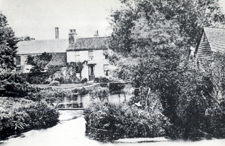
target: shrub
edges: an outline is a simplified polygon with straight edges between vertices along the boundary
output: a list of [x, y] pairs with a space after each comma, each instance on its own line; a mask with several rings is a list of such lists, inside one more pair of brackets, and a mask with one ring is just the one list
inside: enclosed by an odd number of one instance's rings
[[40, 91], [40, 88], [35, 88], [29, 85], [26, 81], [26, 79], [24, 75], [18, 74], [1, 74], [0, 77], [0, 96], [17, 97], [22, 97], [27, 96], [32, 92], [36, 92]]
[[120, 92], [124, 89], [125, 85], [124, 83], [109, 83], [109, 92], [111, 93], [115, 93]]
[[94, 82], [99, 83], [99, 78], [97, 76], [94, 81]]
[[81, 81], [81, 83], [87, 83], [88, 79], [87, 81], [87, 78], [83, 78]]
[[108, 100], [109, 92], [108, 88], [96, 88], [92, 90], [89, 92], [89, 93], [91, 97], [91, 99], [99, 99], [101, 101]]
[[107, 83], [111, 81], [107, 78], [105, 77], [99, 77], [99, 82], [103, 83]]
[[91, 138], [103, 142], [113, 141], [120, 138], [149, 137], [164, 136], [165, 132], [164, 128], [169, 124], [166, 117], [161, 114], [154, 111], [154, 112], [145, 111], [137, 108], [133, 106], [129, 106], [125, 104], [119, 105], [115, 105], [107, 103], [99, 102], [94, 103], [87, 109], [84, 112], [86, 123], [86, 135]]
[[103, 87], [107, 87], [109, 85], [106, 83], [100, 83], [100, 86]]
[[58, 119], [59, 113], [55, 110], [54, 110], [44, 102], [34, 102], [30, 100], [24, 99], [19, 99], [3, 97], [1, 98], [0, 99], [0, 104], [4, 107], [0, 108], [0, 140], [4, 139], [11, 135], [18, 134], [32, 129], [36, 129], [47, 128], [53, 126], [58, 123]]
[[27, 81], [31, 84], [42, 84], [49, 78], [50, 74], [46, 72], [42, 72], [44, 73], [40, 72], [36, 73], [37, 72], [30, 72], [32, 73], [28, 73], [27, 77]]

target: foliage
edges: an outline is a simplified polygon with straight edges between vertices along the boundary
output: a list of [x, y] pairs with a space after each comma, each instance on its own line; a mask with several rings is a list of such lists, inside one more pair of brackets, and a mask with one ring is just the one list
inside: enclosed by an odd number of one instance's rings
[[7, 20], [6, 16], [4, 16], [1, 12], [0, 17], [0, 57], [0, 73], [2, 73], [4, 71], [10, 71], [14, 69], [15, 68], [15, 64], [14, 59], [16, 56], [16, 49], [17, 49], [16, 45], [18, 41], [18, 40], [14, 35], [14, 34], [13, 30], [9, 27], [8, 26]]
[[[43, 59], [41, 64], [32, 63], [34, 66], [33, 70], [27, 75], [27, 81], [32, 84], [45, 84], [46, 81], [55, 80], [59, 81], [61, 84], [65, 84], [76, 83], [80, 82], [79, 77], [77, 77], [77, 73], [80, 73], [80, 76], [83, 68], [83, 64], [85, 63], [77, 62], [72, 62], [65, 65], [54, 66], [50, 66], [52, 65], [46, 67], [46, 66], [49, 61], [45, 59], [48, 55], [50, 59], [51, 54], [44, 53], [40, 56], [28, 57], [28, 59], [30, 63], [35, 58]], [[42, 71], [46, 68], [47, 69], [46, 72], [44, 72]], [[63, 74], [63, 72], [66, 72], [66, 75]], [[33, 59], [30, 59], [29, 58], [33, 58]]]
[[217, 53], [213, 54], [213, 62], [210, 67], [210, 72], [211, 72], [213, 77], [212, 80], [213, 78], [214, 90], [214, 94], [215, 98], [219, 99], [222, 98], [224, 99], [225, 91], [224, 93], [225, 89], [225, 54], [220, 52], [215, 52]]
[[18, 97], [30, 96], [31, 92], [35, 92], [33, 93], [40, 91], [40, 89], [30, 86], [26, 81], [26, 77], [22, 74], [17, 74], [5, 73], [0, 75], [0, 88], [1, 92], [0, 96]]
[[109, 92], [112, 93], [117, 93], [122, 92], [122, 91], [125, 87], [125, 83], [115, 83], [111, 82], [113, 83], [109, 83]]
[[44, 52], [45, 53], [43, 53], [40, 55], [34, 56], [30, 56], [30, 54], [27, 58], [27, 64], [31, 65], [33, 66], [31, 70], [31, 73], [38, 73], [43, 72], [47, 64], [51, 61], [52, 57], [52, 54]]
[[11, 135], [18, 134], [32, 129], [36, 129], [47, 128], [53, 126], [58, 123], [58, 119], [59, 113], [55, 110], [54, 110], [44, 102], [34, 102], [30, 100], [23, 99], [2, 97], [1, 99], [0, 97], [0, 105], [1, 103], [2, 107], [0, 110], [0, 138], [1, 140], [6, 138]]
[[95, 99], [102, 101], [108, 101], [109, 93], [109, 92], [108, 88], [96, 87], [98, 88], [95, 88], [91, 90], [90, 91], [89, 93], [92, 100], [96, 100]]
[[97, 102], [92, 104], [89, 108], [84, 111], [84, 114], [86, 122], [86, 135], [91, 138], [103, 142], [107, 142], [116, 140], [120, 138], [149, 137], [164, 136], [164, 128], [168, 123], [165, 121], [167, 120], [162, 114], [155, 112], [150, 112], [138, 109], [135, 107], [131, 107], [125, 104], [119, 105], [115, 105], [101, 102]]
[[87, 78], [83, 78], [81, 81], [81, 83], [87, 83], [88, 79], [87, 81]]
[[[115, 55], [109, 56], [111, 62], [119, 67], [117, 70], [117, 76], [133, 83], [134, 87], [140, 89], [137, 97], [137, 101], [148, 101], [149, 89], [153, 94], [157, 94], [157, 97], [162, 105], [164, 115], [169, 118], [172, 125], [166, 128], [167, 136], [173, 139], [177, 139], [196, 140], [205, 137], [217, 137], [215, 133], [207, 130], [207, 124], [211, 128], [215, 126], [212, 121], [218, 124], [220, 120], [215, 122], [217, 116], [214, 114], [210, 117], [206, 115], [206, 111], [211, 108], [215, 107], [219, 109], [218, 100], [213, 96], [215, 92], [215, 78], [212, 78], [212, 72], [209, 66], [199, 67], [195, 60], [189, 60], [190, 50], [190, 46], [196, 46], [200, 38], [202, 32], [202, 28], [206, 26], [212, 26], [218, 23], [224, 23], [224, 16], [221, 12], [217, 0], [204, 1], [200, 0], [192, 0], [188, 1], [184, 0], [170, 1], [163, 0], [159, 1], [153, 0], [144, 0], [140, 1], [134, 0], [120, 0], [125, 5], [124, 9], [115, 11], [112, 17], [112, 25], [114, 30], [111, 37], [110, 48], [115, 51]], [[221, 75], [216, 83], [221, 83]], [[145, 108], [151, 107], [147, 104], [143, 104]], [[224, 117], [221, 112], [218, 117]], [[212, 122], [207, 123], [208, 120]]]

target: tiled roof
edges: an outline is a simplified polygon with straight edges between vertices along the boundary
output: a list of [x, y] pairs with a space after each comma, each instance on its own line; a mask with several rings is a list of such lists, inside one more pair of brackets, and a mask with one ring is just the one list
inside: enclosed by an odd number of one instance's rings
[[66, 53], [56, 53], [54, 54], [53, 54], [52, 58], [48, 64], [46, 65], [49, 66], [64, 65], [66, 64]]
[[108, 42], [109, 38], [107, 37], [91, 37], [89, 38], [78, 38], [76, 41], [76, 42], [75, 46], [70, 46], [67, 50], [67, 51], [78, 50], [87, 50], [94, 49], [92, 50], [103, 49], [108, 49]]
[[18, 50], [17, 54], [40, 54], [45, 52], [50, 53], [66, 52], [66, 50], [68, 47], [68, 40], [66, 39], [56, 39], [52, 40], [40, 40], [24, 41], [18, 42], [17, 47], [18, 45]]
[[225, 29], [215, 28], [205, 27], [204, 30], [205, 33], [209, 43], [211, 50], [215, 52], [217, 51], [221, 52], [225, 52]]

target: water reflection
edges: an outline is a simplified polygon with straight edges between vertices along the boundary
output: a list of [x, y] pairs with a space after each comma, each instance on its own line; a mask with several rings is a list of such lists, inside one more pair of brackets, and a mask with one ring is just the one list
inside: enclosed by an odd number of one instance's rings
[[[87, 94], [83, 96], [78, 94], [79, 93], [76, 93], [68, 97], [66, 96], [64, 96], [62, 102], [57, 105], [57, 108], [65, 108], [69, 109], [76, 108], [88, 108], [88, 106], [90, 102], [91, 99], [90, 94]], [[119, 93], [115, 94], [110, 94], [108, 98], [110, 103], [118, 104], [129, 101], [129, 99], [130, 99], [132, 95], [123, 93]]]

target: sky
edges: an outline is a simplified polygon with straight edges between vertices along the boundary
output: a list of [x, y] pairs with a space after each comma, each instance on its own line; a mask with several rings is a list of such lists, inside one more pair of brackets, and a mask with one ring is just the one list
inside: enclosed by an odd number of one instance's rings
[[89, 37], [94, 35], [97, 30], [98, 30], [100, 36], [109, 36], [112, 31], [111, 27], [110, 27], [108, 18], [109, 18], [111, 10], [119, 8], [120, 6], [119, 0], [0, 0], [0, 11], [7, 17], [8, 23], [15, 33], [16, 37], [29, 36], [38, 40], [51, 39], [55, 39], [55, 27], [59, 27], [59, 39], [67, 39], [68, 37], [69, 29], [76, 29], [78, 36], [83, 37]]
[[[109, 18], [112, 9], [119, 9], [121, 5], [119, 0], [0, 0], [0, 10], [7, 18], [9, 26], [13, 29], [17, 37], [29, 36], [38, 40], [51, 39], [55, 39], [55, 27], [59, 27], [59, 39], [67, 39], [68, 37], [69, 29], [76, 29], [77, 33], [79, 37], [90, 37], [94, 35], [97, 29], [100, 36], [109, 36], [113, 29], [110, 26], [108, 18]], [[223, 11], [225, 14], [225, 0], [220, 0], [221, 6], [223, 7]]]

